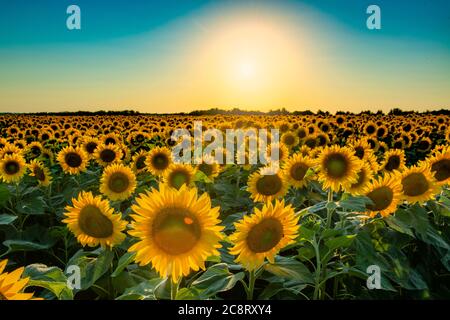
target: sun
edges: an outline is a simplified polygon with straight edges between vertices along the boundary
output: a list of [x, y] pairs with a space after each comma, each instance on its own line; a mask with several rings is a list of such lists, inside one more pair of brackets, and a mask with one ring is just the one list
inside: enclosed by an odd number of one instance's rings
[[256, 76], [256, 72], [257, 70], [255, 62], [250, 60], [241, 60], [237, 65], [237, 73], [238, 77], [245, 80], [246, 79], [251, 79], [255, 77]]

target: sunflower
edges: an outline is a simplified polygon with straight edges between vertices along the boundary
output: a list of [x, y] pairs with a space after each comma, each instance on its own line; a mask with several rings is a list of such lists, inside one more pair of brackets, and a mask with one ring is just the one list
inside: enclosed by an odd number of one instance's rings
[[77, 199], [72, 199], [73, 206], [66, 206], [65, 216], [68, 217], [62, 221], [67, 224], [69, 229], [83, 246], [88, 246], [93, 247], [100, 244], [103, 247], [111, 247], [120, 243], [126, 238], [125, 234], [121, 232], [125, 229], [128, 222], [121, 220], [121, 214], [116, 214], [110, 206], [108, 201], [98, 196], [94, 197], [92, 193], [82, 191], [79, 195]]
[[362, 194], [369, 198], [374, 203], [372, 204], [366, 205], [366, 214], [371, 217], [375, 217], [378, 213], [384, 217], [388, 216], [393, 213], [396, 209], [399, 202], [401, 198], [402, 193], [402, 188], [397, 174], [391, 174], [387, 173], [384, 177], [380, 177], [376, 180], [371, 182], [364, 190]]
[[387, 151], [384, 155], [384, 160], [381, 165], [381, 170], [389, 172], [392, 172], [396, 170], [401, 171], [405, 168], [405, 155], [403, 150], [395, 149], [394, 149]]
[[447, 147], [441, 151], [437, 152], [434, 156], [426, 160], [431, 169], [435, 179], [439, 185], [443, 185], [450, 182], [450, 147]]
[[14, 144], [6, 143], [6, 145], [1, 149], [0, 150], [0, 159], [4, 157], [6, 155], [11, 155], [16, 154], [22, 156], [22, 149], [15, 145]]
[[42, 153], [44, 148], [40, 142], [34, 141], [32, 142], [26, 146], [26, 148], [25, 152], [27, 156], [28, 157], [32, 159], [38, 158]]
[[104, 167], [105, 167], [113, 163], [118, 163], [122, 160], [120, 160], [122, 157], [122, 151], [117, 145], [113, 144], [104, 145], [106, 144], [101, 144], [96, 147], [94, 154], [94, 157], [99, 164]]
[[338, 192], [342, 187], [345, 189], [358, 181], [358, 172], [362, 165], [362, 162], [355, 156], [351, 150], [346, 147], [342, 147], [335, 145], [333, 146], [324, 148], [316, 160], [316, 163], [319, 169], [318, 176], [318, 180], [323, 183], [324, 190], [325, 189], [331, 188], [332, 191]]
[[247, 189], [251, 194], [251, 198], [256, 202], [269, 202], [275, 199], [283, 197], [286, 193], [288, 189], [288, 184], [284, 176], [280, 170], [276, 171], [269, 167], [264, 167], [255, 172], [249, 176], [247, 185], [248, 185]]
[[404, 199], [411, 203], [419, 202], [420, 203], [433, 199], [439, 191], [439, 186], [434, 179], [429, 166], [425, 164], [426, 165], [416, 166], [407, 169], [402, 173], [401, 178], [402, 190]]
[[121, 164], [112, 164], [105, 168], [102, 175], [100, 182], [100, 192], [111, 200], [114, 201], [119, 201], [128, 199], [132, 195], [136, 188], [136, 179], [135, 175], [131, 169]]
[[148, 154], [145, 150], [140, 150], [139, 152], [133, 155], [132, 160], [132, 168], [134, 172], [138, 174], [143, 172], [146, 171], [146, 166], [145, 162]]
[[236, 231], [230, 236], [230, 240], [234, 243], [233, 247], [229, 249], [230, 254], [238, 255], [235, 261], [243, 265], [245, 269], [251, 271], [256, 269], [261, 266], [267, 257], [270, 263], [274, 263], [275, 255], [282, 249], [293, 242], [297, 236], [299, 227], [298, 222], [299, 216], [296, 216], [294, 210], [291, 205], [285, 206], [284, 200], [280, 201], [276, 200], [274, 205], [270, 202], [265, 204], [261, 210], [255, 207], [253, 215], [245, 216], [242, 220], [235, 223]]
[[7, 264], [7, 260], [0, 260], [0, 301], [3, 300], [43, 300], [40, 298], [33, 298], [34, 293], [24, 293], [23, 291], [24, 287], [28, 284], [30, 278], [21, 278], [24, 271], [24, 266], [9, 273], [4, 271]]
[[196, 170], [189, 164], [173, 163], [169, 167], [165, 172], [163, 178], [164, 182], [169, 186], [173, 188], [178, 189], [183, 185], [192, 186], [194, 181], [194, 178]]
[[197, 170], [200, 171], [207, 176], [211, 180], [218, 176], [221, 170], [220, 166], [216, 160], [216, 159], [208, 155], [204, 156], [202, 161], [197, 166]]
[[145, 163], [149, 172], [156, 176], [162, 176], [165, 172], [173, 162], [171, 150], [166, 147], [156, 147], [149, 152]]
[[15, 183], [19, 181], [24, 175], [26, 171], [26, 163], [23, 157], [14, 153], [13, 155], [5, 155], [0, 161], [0, 178], [7, 183]]
[[266, 146], [266, 150], [265, 155], [267, 162], [268, 163], [272, 162], [272, 150], [273, 148], [275, 159], [278, 152], [278, 159], [277, 159], [279, 163], [283, 163], [289, 156], [289, 150], [287, 146], [283, 143], [276, 143], [276, 142]]
[[188, 188], [184, 185], [178, 190], [160, 184], [160, 191], [155, 189], [139, 196], [136, 200], [137, 204], [131, 206], [134, 212], [131, 216], [134, 221], [129, 234], [140, 240], [130, 247], [128, 251], [137, 253], [135, 260], [141, 265], [151, 264], [162, 277], [170, 276], [173, 282], [177, 282], [180, 277], [186, 276], [193, 270], [205, 269], [205, 260], [210, 256], [219, 254], [217, 249], [221, 247], [219, 242], [223, 237], [221, 233], [223, 227], [219, 225], [219, 207], [211, 208], [211, 200], [206, 192], [198, 197], [196, 188]]
[[94, 154], [97, 147], [100, 143], [98, 139], [96, 138], [90, 137], [86, 137], [83, 142], [82, 145], [83, 150], [88, 154], [90, 159], [94, 158]]
[[86, 166], [88, 161], [88, 157], [86, 153], [79, 147], [73, 147], [67, 146], [58, 153], [57, 159], [64, 171], [72, 175], [78, 174], [86, 170]]
[[52, 178], [49, 169], [43, 165], [40, 161], [39, 161], [35, 159], [31, 161], [31, 162], [28, 166], [31, 172], [30, 175], [36, 177], [40, 186], [45, 186], [43, 187], [50, 185]]
[[301, 188], [307, 185], [307, 183], [311, 180], [312, 176], [307, 174], [308, 170], [313, 168], [314, 164], [314, 161], [308, 157], [304, 156], [299, 153], [295, 154], [286, 161], [283, 168], [283, 172], [286, 179], [288, 183], [296, 188]]
[[373, 177], [373, 171], [369, 163], [365, 162], [358, 172], [358, 179], [357, 181], [346, 188], [345, 191], [353, 195], [361, 195], [364, 189], [370, 182]]
[[291, 149], [298, 145], [300, 140], [299, 137], [292, 132], [285, 132], [281, 137], [281, 141], [287, 148]]

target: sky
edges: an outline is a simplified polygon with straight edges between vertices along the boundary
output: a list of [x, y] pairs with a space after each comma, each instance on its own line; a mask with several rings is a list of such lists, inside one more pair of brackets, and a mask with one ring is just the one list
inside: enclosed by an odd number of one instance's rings
[[[394, 108], [422, 111], [450, 107], [450, 1], [444, 0], [323, 0], [288, 1], [282, 0], [225, 1], [185, 0], [140, 1], [136, 0], [13, 0], [0, 0], [0, 112], [13, 112], [121, 110], [129, 109], [151, 113], [172, 113], [214, 108], [268, 111], [272, 109], [341, 111], [388, 110]], [[377, 4], [381, 10], [381, 30], [369, 30], [366, 25], [368, 5]], [[81, 30], [69, 30], [66, 25], [68, 5], [77, 4], [81, 11]]]

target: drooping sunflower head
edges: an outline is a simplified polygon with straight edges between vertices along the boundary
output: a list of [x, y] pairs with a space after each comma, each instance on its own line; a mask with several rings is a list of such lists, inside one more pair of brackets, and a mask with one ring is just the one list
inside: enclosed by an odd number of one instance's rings
[[355, 156], [351, 150], [346, 147], [340, 147], [335, 145], [331, 147], [324, 148], [316, 160], [316, 164], [319, 170], [318, 178], [323, 184], [324, 189], [330, 188], [337, 193], [341, 188], [346, 188], [350, 185], [357, 182], [358, 178], [357, 174], [363, 163]]
[[388, 151], [387, 151], [384, 156], [384, 160], [382, 164], [381, 165], [381, 170], [388, 172], [401, 171], [405, 168], [405, 155], [403, 150], [397, 149], [393, 149]]
[[433, 156], [427, 159], [427, 162], [430, 168], [435, 179], [437, 184], [442, 185], [450, 182], [450, 147], [446, 147], [446, 148], [438, 152]]
[[137, 253], [135, 260], [141, 265], [151, 264], [162, 277], [170, 276], [174, 283], [182, 276], [187, 276], [191, 270], [197, 271], [204, 268], [207, 257], [220, 254], [217, 249], [221, 247], [220, 241], [223, 237], [221, 233], [223, 227], [219, 226], [219, 207], [212, 208], [209, 196], [205, 193], [198, 197], [196, 188], [189, 188], [182, 186], [179, 190], [161, 185], [159, 191], [155, 189], [139, 196], [136, 200], [137, 204], [131, 206], [134, 213], [130, 216], [135, 220], [132, 224], [132, 230], [128, 233], [140, 240], [130, 247], [128, 251]]
[[114, 144], [110, 144], [106, 145], [104, 144], [99, 144], [95, 150], [94, 155], [94, 156], [96, 160], [101, 166], [105, 167], [113, 163], [118, 163], [120, 162], [123, 155], [121, 150], [118, 145]]
[[34, 293], [24, 293], [23, 290], [28, 283], [30, 278], [23, 278], [22, 275], [24, 271], [23, 267], [17, 269], [9, 273], [4, 271], [7, 264], [8, 260], [0, 260], [0, 301], [3, 300], [43, 300], [40, 298], [33, 298]]
[[83, 151], [81, 147], [75, 147], [67, 146], [58, 153], [57, 159], [63, 170], [65, 172], [71, 175], [79, 174], [81, 172], [85, 171], [88, 163], [88, 158], [87, 154]]
[[116, 201], [126, 200], [132, 195], [136, 188], [136, 179], [135, 175], [131, 169], [121, 164], [116, 163], [109, 166], [105, 168], [100, 181], [100, 192], [106, 196], [111, 200]]
[[433, 199], [440, 189], [438, 185], [433, 177], [430, 167], [425, 163], [420, 166], [416, 166], [409, 168], [402, 172], [401, 179], [403, 198], [404, 199], [411, 203], [419, 202], [420, 203]]
[[156, 147], [149, 152], [145, 163], [149, 172], [156, 176], [160, 176], [164, 174], [169, 167], [173, 162], [172, 154], [170, 150], [166, 147]]
[[367, 196], [372, 202], [372, 204], [367, 205], [366, 208], [367, 209], [366, 214], [371, 217], [375, 217], [378, 213], [379, 214], [384, 217], [388, 216], [393, 213], [394, 213], [401, 198], [401, 185], [397, 174], [387, 174], [383, 177], [380, 177], [376, 180], [372, 181], [364, 190], [363, 195]]
[[39, 161], [35, 159], [30, 162], [29, 166], [28, 166], [31, 172], [30, 175], [35, 177], [38, 181], [39, 185], [44, 187], [50, 185], [52, 178], [49, 169], [43, 165], [40, 161]]
[[138, 174], [143, 172], [146, 171], [146, 166], [145, 162], [147, 158], [148, 154], [145, 150], [140, 150], [139, 152], [133, 155], [132, 160], [132, 168], [134, 172]]
[[24, 175], [26, 171], [26, 165], [25, 161], [23, 157], [17, 154], [11, 155], [5, 155], [0, 161], [0, 178], [7, 183], [15, 183], [21, 180]]
[[221, 168], [216, 159], [210, 156], [203, 156], [201, 163], [197, 165], [197, 170], [202, 172], [204, 174], [210, 179], [212, 179], [216, 178], [219, 174], [221, 170]]
[[285, 206], [284, 200], [280, 201], [276, 200], [274, 204], [270, 203], [266, 203], [261, 210], [255, 208], [254, 213], [249, 216], [244, 216], [244, 218], [235, 224], [236, 230], [230, 237], [233, 245], [229, 252], [234, 255], [238, 256], [235, 261], [243, 265], [245, 269], [252, 271], [262, 265], [266, 258], [273, 264], [275, 255], [282, 249], [293, 242], [298, 234], [298, 221], [299, 217], [295, 215], [294, 209], [289, 205]]
[[188, 186], [192, 186], [194, 182], [195, 170], [190, 164], [173, 163], [169, 167], [164, 174], [163, 179], [168, 186], [176, 189], [180, 189], [184, 185]]
[[363, 165], [360, 169], [357, 174], [358, 178], [356, 182], [348, 186], [345, 190], [347, 192], [353, 195], [361, 195], [366, 187], [370, 182], [372, 179], [374, 174], [372, 169], [369, 163], [365, 162], [364, 163]]
[[251, 198], [256, 202], [269, 202], [275, 199], [283, 197], [286, 193], [288, 189], [288, 184], [281, 170], [274, 170], [270, 167], [264, 167], [249, 176], [247, 185], [248, 185], [247, 189], [251, 194]]
[[123, 231], [127, 225], [126, 221], [121, 220], [121, 214], [114, 213], [107, 200], [103, 199], [99, 196], [95, 196], [90, 192], [86, 192], [82, 191], [77, 198], [72, 199], [73, 205], [65, 208], [65, 214], [66, 218], [63, 221], [83, 246], [87, 245], [93, 247], [99, 245], [103, 247], [111, 247], [121, 243], [125, 238]]
[[314, 177], [308, 174], [308, 170], [312, 169], [314, 165], [314, 161], [308, 157], [299, 153], [295, 154], [286, 161], [283, 167], [283, 172], [284, 176], [289, 184], [296, 188], [301, 188], [307, 185], [309, 181]]

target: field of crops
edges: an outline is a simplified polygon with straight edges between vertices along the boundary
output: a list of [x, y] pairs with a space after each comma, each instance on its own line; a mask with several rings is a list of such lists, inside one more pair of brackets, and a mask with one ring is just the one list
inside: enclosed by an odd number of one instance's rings
[[[114, 115], [96, 116], [0, 115], [0, 299], [311, 299], [441, 299], [450, 297], [450, 139], [450, 116], [412, 113], [406, 115], [371, 114], [254, 116], [248, 115], [186, 116]], [[202, 136], [203, 132], [195, 132], [193, 121], [202, 121], [204, 130], [279, 128], [280, 143], [269, 141], [279, 153], [280, 171], [273, 170], [261, 164], [221, 164], [211, 160], [200, 163], [176, 163], [172, 151], [175, 143], [170, 137], [175, 129], [185, 128], [193, 135]], [[229, 153], [225, 144], [216, 152]]]

